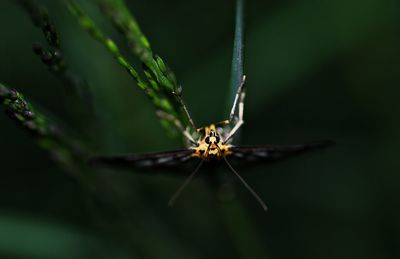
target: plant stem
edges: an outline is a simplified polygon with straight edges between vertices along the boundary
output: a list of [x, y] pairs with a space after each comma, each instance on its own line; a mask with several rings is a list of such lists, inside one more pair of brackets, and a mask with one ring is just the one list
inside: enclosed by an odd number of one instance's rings
[[[249, 218], [240, 202], [236, 200], [232, 202], [230, 206], [221, 206], [221, 214], [235, 244], [235, 246], [241, 257], [246, 258], [253, 258], [257, 257], [262, 258], [268, 258], [267, 254], [258, 237], [256, 230], [249, 220]], [[242, 82], [243, 74], [244, 59], [243, 50], [244, 24], [243, 18], [244, 12], [244, 0], [236, 0], [235, 29], [232, 58], [231, 71], [231, 76], [229, 92], [227, 103], [227, 111], [229, 113], [239, 86]], [[235, 136], [237, 140], [240, 136], [240, 132], [237, 132]]]
[[[143, 73], [147, 79], [142, 79], [141, 75], [136, 70], [121, 53], [115, 42], [104, 34], [93, 21], [74, 0], [66, 0], [70, 12], [75, 16], [82, 27], [89, 32], [91, 36], [105, 46], [121, 66], [125, 68], [150, 100], [152, 101], [157, 110], [161, 110], [170, 115], [176, 120], [180, 121], [184, 126], [188, 125], [182, 105], [183, 101], [181, 98], [181, 89], [176, 83], [175, 77], [160, 57], [154, 55], [147, 40], [140, 30], [135, 20], [126, 8], [123, 1], [100, 1], [99, 3], [102, 7], [103, 11], [110, 16], [119, 31], [123, 31], [129, 42], [132, 47], [134, 54], [138, 55], [143, 65]], [[160, 118], [163, 125], [173, 133], [177, 132], [173, 122], [164, 118]]]
[[118, 31], [119, 31], [124, 35], [128, 42], [131, 52], [140, 59], [140, 60], [144, 65], [147, 78], [151, 81], [153, 86], [159, 94], [163, 94], [171, 105], [174, 111], [174, 115], [183, 125], [191, 127], [194, 131], [195, 126], [189, 114], [182, 98], [182, 87], [178, 84], [175, 76], [171, 69], [167, 65], [160, 56], [155, 55], [148, 40], [141, 30], [136, 20], [129, 10], [124, 0], [97, 0], [100, 7], [103, 12], [111, 21]]
[[238, 88], [242, 80], [243, 76], [243, 68], [244, 64], [243, 59], [244, 59], [243, 54], [243, 36], [244, 24], [243, 20], [244, 6], [244, 0], [236, 0], [235, 28], [235, 32], [234, 39], [232, 59], [231, 69], [231, 73], [230, 88], [228, 98], [228, 102], [227, 106], [229, 110], [232, 105], [234, 99]]
[[37, 142], [39, 146], [50, 153], [53, 159], [62, 165], [62, 168], [71, 173], [76, 174], [81, 166], [86, 164], [87, 153], [81, 144], [71, 138], [67, 137], [61, 129], [47, 119], [45, 115], [37, 111], [33, 107], [29, 102], [25, 100], [24, 96], [14, 89], [10, 89], [1, 84], [0, 85], [0, 102], [5, 108], [6, 112], [11, 119], [17, 122], [18, 125], [28, 131]]
[[54, 24], [50, 18], [47, 10], [45, 6], [41, 5], [35, 0], [19, 0], [18, 2], [25, 11], [29, 14], [34, 25], [42, 30], [43, 33], [48, 46], [46, 47], [39, 43], [33, 43], [33, 50], [36, 55], [40, 57], [41, 61], [47, 66], [49, 70], [69, 86], [83, 99], [84, 103], [89, 110], [88, 114], [92, 114], [92, 98], [87, 81], [70, 69], [64, 57], [62, 49], [61, 50], [59, 35]]

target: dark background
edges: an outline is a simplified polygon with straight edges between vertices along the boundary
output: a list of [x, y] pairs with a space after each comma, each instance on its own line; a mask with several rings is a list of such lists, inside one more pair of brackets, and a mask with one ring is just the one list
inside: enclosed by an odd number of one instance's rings
[[[92, 194], [66, 173], [39, 148], [28, 134], [4, 115], [0, 115], [0, 258], [308, 258], [400, 258], [400, 175], [399, 171], [400, 119], [400, 5], [398, 0], [366, 0], [292, 1], [246, 1], [245, 70], [248, 88], [242, 142], [246, 144], [291, 143], [330, 138], [337, 142], [336, 147], [273, 164], [240, 169], [240, 173], [268, 204], [270, 210], [265, 214], [248, 191], [225, 169], [225, 176], [236, 186], [233, 200], [224, 202], [216, 197], [223, 194], [199, 174], [172, 209], [167, 207], [167, 200], [182, 182], [183, 178], [164, 175], [149, 176], [123, 171], [100, 170], [94, 184], [97, 195]], [[234, 1], [191, 1], [135, 0], [128, 3], [155, 50], [173, 69], [184, 89], [184, 98], [197, 124], [204, 125], [227, 118], [231, 54], [234, 25]], [[96, 153], [153, 152], [180, 148], [179, 141], [168, 138], [156, 117], [152, 105], [105, 49], [78, 26], [61, 1], [45, 1], [60, 34], [62, 47], [72, 68], [88, 79], [94, 96], [95, 106], [101, 121], [96, 127], [97, 138], [87, 136], [97, 148]], [[32, 42], [44, 41], [41, 31], [33, 26], [28, 16], [12, 1], [0, 1], [0, 82], [15, 88], [74, 133], [88, 132], [83, 118], [78, 116], [70, 92], [40, 61], [31, 51]], [[122, 36], [116, 32], [91, 1], [85, 1], [84, 6], [104, 30], [122, 46], [126, 46]]]

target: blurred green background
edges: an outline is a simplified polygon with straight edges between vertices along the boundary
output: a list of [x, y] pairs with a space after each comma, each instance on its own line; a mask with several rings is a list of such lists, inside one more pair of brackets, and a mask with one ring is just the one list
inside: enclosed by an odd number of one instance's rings
[[[3, 114], [0, 118], [0, 171], [0, 258], [365, 258], [400, 258], [400, 175], [399, 171], [400, 121], [400, 2], [396, 0], [275, 1], [246, 1], [245, 70], [248, 86], [242, 144], [293, 143], [327, 138], [337, 141], [336, 147], [273, 164], [240, 169], [240, 173], [268, 204], [270, 210], [265, 214], [252, 196], [225, 170], [225, 178], [235, 183], [235, 197], [230, 201], [220, 201], [215, 187], [199, 174], [172, 209], [167, 207], [167, 200], [184, 179], [165, 174], [151, 176], [124, 171], [98, 170], [92, 180], [94, 194], [68, 175], [37, 146], [28, 134]], [[66, 58], [72, 67], [89, 81], [100, 122], [96, 126], [96, 135], [92, 135], [86, 120], [78, 115], [79, 106], [64, 84], [54, 77], [32, 52], [32, 42], [44, 42], [41, 31], [33, 26], [28, 16], [12, 1], [0, 1], [0, 82], [21, 92], [72, 133], [83, 136], [101, 154], [162, 151], [181, 148], [180, 141], [168, 138], [156, 117], [153, 107], [124, 70], [118, 66], [103, 47], [88, 36], [67, 11], [62, 1], [44, 1], [58, 29]], [[129, 5], [156, 52], [171, 66], [184, 90], [184, 98], [198, 126], [226, 119], [229, 78], [234, 24], [234, 1], [131, 0]], [[100, 26], [122, 46], [126, 46], [123, 37], [116, 32], [91, 1], [80, 1]]]

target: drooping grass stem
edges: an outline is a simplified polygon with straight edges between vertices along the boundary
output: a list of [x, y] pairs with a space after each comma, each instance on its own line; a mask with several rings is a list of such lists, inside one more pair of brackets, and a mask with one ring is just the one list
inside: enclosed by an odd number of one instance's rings
[[61, 165], [62, 168], [70, 173], [75, 174], [80, 171], [81, 166], [86, 164], [87, 151], [81, 143], [67, 135], [61, 128], [51, 121], [42, 113], [33, 107], [33, 105], [27, 101], [23, 95], [14, 89], [10, 89], [0, 83], [0, 104], [5, 110], [8, 116], [17, 123], [17, 125], [29, 132], [33, 138], [41, 148], [49, 152], [52, 158]]
[[69, 87], [79, 96], [86, 107], [84, 107], [90, 111], [86, 113], [88, 114], [92, 113], [92, 98], [88, 84], [86, 80], [71, 69], [66, 61], [61, 47], [59, 34], [54, 23], [51, 19], [45, 6], [40, 4], [35, 0], [18, 0], [18, 2], [22, 8], [28, 13], [34, 26], [40, 29], [43, 33], [46, 43], [46, 44], [35, 42], [33, 45], [33, 52], [41, 59], [42, 63], [46, 65], [51, 73], [55, 75]]

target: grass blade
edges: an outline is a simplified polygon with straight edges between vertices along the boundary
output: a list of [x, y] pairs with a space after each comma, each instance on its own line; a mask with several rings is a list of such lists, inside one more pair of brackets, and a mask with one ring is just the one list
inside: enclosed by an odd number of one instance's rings
[[242, 80], [243, 74], [243, 68], [244, 64], [243, 59], [243, 39], [244, 23], [243, 19], [244, 5], [244, 0], [237, 0], [236, 3], [235, 26], [235, 31], [233, 49], [231, 69], [231, 73], [230, 88], [228, 98], [228, 102], [227, 106], [229, 110], [235, 98], [235, 96], [238, 88]]

